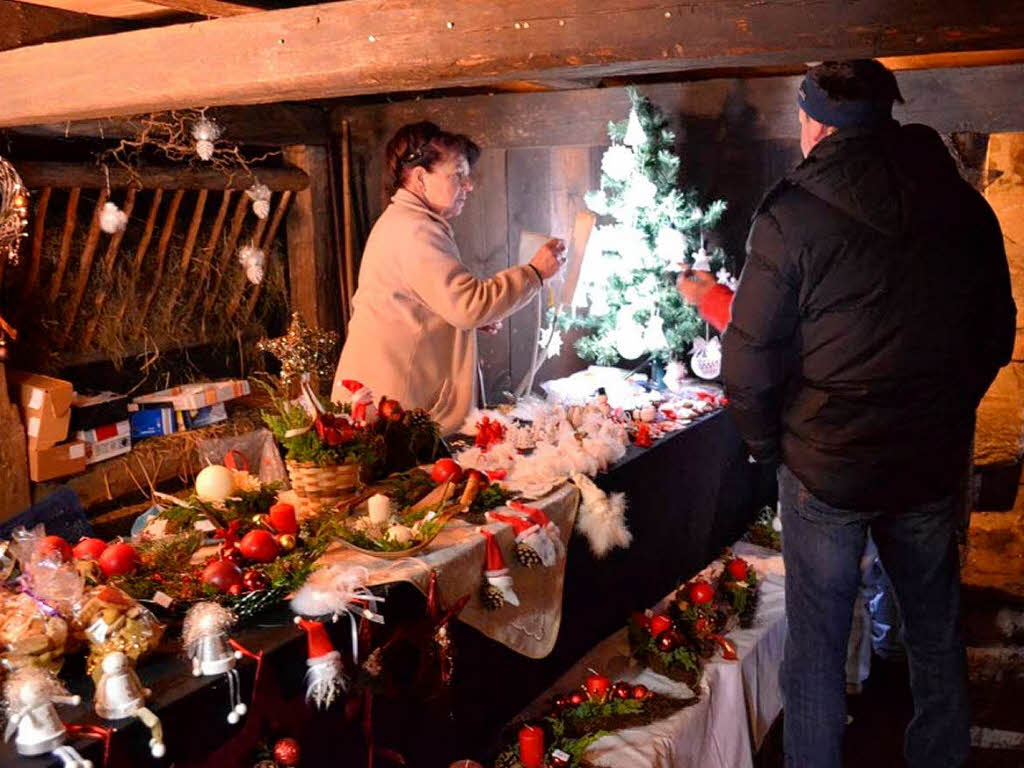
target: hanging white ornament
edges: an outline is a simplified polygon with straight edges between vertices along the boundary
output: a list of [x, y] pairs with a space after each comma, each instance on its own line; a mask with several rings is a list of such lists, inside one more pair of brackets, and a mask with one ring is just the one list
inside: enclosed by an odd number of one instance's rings
[[191, 133], [195, 143], [196, 154], [203, 160], [208, 161], [213, 157], [214, 151], [214, 143], [221, 135], [223, 131], [222, 127], [213, 121], [205, 117], [202, 117], [192, 125]]
[[634, 152], [627, 146], [619, 145], [614, 145], [604, 152], [602, 159], [602, 171], [611, 179], [617, 181], [624, 181], [633, 173], [636, 164]]
[[707, 380], [716, 378], [720, 375], [722, 358], [720, 338], [716, 337], [709, 340], [697, 337], [693, 342], [693, 351], [690, 362], [690, 366], [694, 373], [701, 378]]
[[114, 202], [106, 202], [103, 207], [99, 215], [99, 222], [101, 230], [106, 233], [111, 234], [124, 231], [127, 225], [128, 217]]
[[703, 245], [692, 256], [693, 261], [692, 265], [692, 269], [696, 271], [703, 271], [710, 272], [711, 268], [710, 259]]
[[253, 284], [257, 284], [261, 283], [264, 277], [265, 271], [266, 253], [262, 250], [251, 243], [240, 248], [237, 257], [244, 270], [247, 280]]
[[642, 146], [647, 144], [647, 136], [642, 127], [637, 111], [634, 107], [630, 112], [624, 142], [628, 146], [633, 147]]
[[268, 186], [262, 183], [256, 183], [247, 190], [246, 194], [252, 201], [252, 208], [255, 215], [261, 220], [266, 219], [269, 214], [270, 210], [271, 191]]

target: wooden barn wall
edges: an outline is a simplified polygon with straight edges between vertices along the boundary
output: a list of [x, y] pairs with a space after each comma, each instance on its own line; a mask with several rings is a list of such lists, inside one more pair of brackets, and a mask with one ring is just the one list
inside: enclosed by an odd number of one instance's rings
[[[599, 186], [601, 156], [607, 144], [607, 122], [626, 118], [630, 104], [624, 88], [607, 88], [535, 93], [483, 95], [427, 99], [336, 110], [333, 121], [348, 120], [360, 183], [359, 209], [364, 235], [387, 203], [382, 152], [389, 137], [404, 124], [428, 118], [448, 130], [467, 133], [484, 148], [474, 174], [475, 190], [454, 227], [463, 258], [473, 271], [484, 277], [508, 266], [518, 249], [519, 234], [526, 229], [566, 237], [586, 192]], [[682, 182], [700, 189], [705, 199], [724, 198], [730, 207], [712, 238], [740, 265], [749, 218], [769, 186], [800, 159], [799, 130], [795, 100], [799, 77], [770, 77], [753, 79], [724, 79], [648, 85], [639, 89], [670, 117], [677, 132], [677, 149], [682, 159]], [[1024, 103], [1010, 96], [1024, 79], [1024, 65], [909, 71], [898, 75], [906, 103], [896, 114], [902, 122], [925, 122], [943, 132], [1024, 130]], [[528, 367], [535, 336], [536, 312], [532, 308], [512, 317], [498, 337], [479, 335], [486, 394], [492, 402], [518, 383]], [[561, 356], [544, 364], [536, 381], [568, 374], [584, 366], [567, 343]]]

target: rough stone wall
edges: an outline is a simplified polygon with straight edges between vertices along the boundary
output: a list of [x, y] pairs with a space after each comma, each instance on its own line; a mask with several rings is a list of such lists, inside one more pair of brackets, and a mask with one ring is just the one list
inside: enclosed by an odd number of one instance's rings
[[1017, 337], [1012, 362], [1001, 370], [979, 407], [975, 444], [975, 462], [979, 467], [1017, 463], [1024, 454], [1024, 133], [992, 134], [989, 139], [983, 178], [985, 195], [998, 217], [1003, 231], [1010, 271], [1014, 298], [1018, 308]]

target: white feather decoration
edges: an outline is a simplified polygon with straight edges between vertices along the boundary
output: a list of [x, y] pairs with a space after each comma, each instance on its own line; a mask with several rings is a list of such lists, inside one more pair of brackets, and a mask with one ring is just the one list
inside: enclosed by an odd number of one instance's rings
[[624, 493], [616, 493], [609, 496], [602, 491], [585, 475], [577, 473], [572, 476], [572, 481], [580, 489], [582, 499], [576, 523], [577, 530], [587, 538], [593, 554], [600, 559], [615, 547], [628, 548], [632, 540], [632, 535], [628, 529], [625, 520], [626, 501]]
[[99, 222], [101, 230], [106, 233], [111, 234], [122, 231], [127, 227], [128, 216], [113, 202], [106, 202], [103, 207], [99, 215]]

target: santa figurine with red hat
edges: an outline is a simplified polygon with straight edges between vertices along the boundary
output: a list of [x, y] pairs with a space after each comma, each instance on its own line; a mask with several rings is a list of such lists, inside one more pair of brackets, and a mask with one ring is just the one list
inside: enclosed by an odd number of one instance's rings
[[341, 405], [350, 405], [351, 409], [350, 415], [354, 422], [365, 424], [372, 424], [377, 419], [377, 411], [374, 401], [374, 396], [370, 388], [358, 381], [345, 379], [341, 381], [341, 387], [335, 387], [336, 402]]
[[519, 606], [519, 600], [514, 590], [512, 578], [506, 565], [498, 543], [493, 533], [483, 528], [477, 529], [486, 539], [486, 550], [484, 568], [483, 572], [485, 580], [482, 586], [481, 599], [485, 607], [491, 610], [497, 610], [507, 603], [514, 606]]
[[306, 682], [307, 686], [306, 699], [320, 709], [327, 709], [347, 686], [343, 671], [341, 655], [335, 648], [322, 622], [296, 616], [294, 621], [307, 635], [308, 650]]

